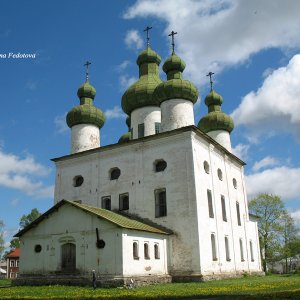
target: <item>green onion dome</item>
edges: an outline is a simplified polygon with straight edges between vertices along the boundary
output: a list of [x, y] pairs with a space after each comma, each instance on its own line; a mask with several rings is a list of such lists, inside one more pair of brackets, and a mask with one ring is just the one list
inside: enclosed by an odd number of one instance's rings
[[159, 66], [161, 59], [159, 55], [148, 46], [145, 50], [140, 53], [137, 59], [137, 63], [139, 67], [139, 79], [132, 85], [126, 90], [122, 97], [122, 109], [126, 114], [130, 115], [133, 110], [139, 108], [147, 106], [159, 106], [159, 104], [153, 96], [154, 91], [157, 86], [162, 82], [159, 76]]
[[204, 132], [207, 133], [211, 131], [222, 130], [228, 131], [229, 133], [233, 130], [234, 126], [234, 123], [232, 118], [228, 115], [221, 111], [221, 106], [223, 102], [223, 97], [213, 90], [206, 96], [205, 101], [205, 103], [208, 107], [208, 114], [206, 115], [202, 118], [201, 119], [198, 124], [198, 128]]
[[104, 127], [103, 126], [105, 121], [105, 117], [102, 111], [93, 105], [93, 101], [96, 94], [95, 88], [87, 81], [79, 87], [77, 94], [80, 100], [80, 105], [76, 106], [69, 111], [66, 118], [67, 125], [71, 128], [72, 126], [80, 124], [92, 124], [100, 128]]
[[125, 143], [130, 141], [131, 139], [131, 132], [126, 132], [128, 133], [123, 134], [120, 138], [118, 142], [119, 143]]
[[173, 52], [171, 56], [166, 60], [163, 66], [163, 70], [167, 75], [167, 81], [161, 83], [155, 90], [154, 97], [161, 103], [167, 100], [172, 99], [183, 99], [188, 100], [195, 104], [198, 98], [198, 91], [195, 85], [189, 81], [182, 79], [182, 73], [185, 68], [185, 64], [183, 60]]

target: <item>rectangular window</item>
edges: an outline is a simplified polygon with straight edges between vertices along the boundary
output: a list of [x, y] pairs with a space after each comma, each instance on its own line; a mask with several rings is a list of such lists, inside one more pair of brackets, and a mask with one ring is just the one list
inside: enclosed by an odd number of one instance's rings
[[160, 190], [155, 190], [155, 217], [160, 217], [167, 216], [167, 211], [166, 194], [166, 190], [164, 189], [158, 189]]
[[218, 260], [217, 256], [216, 243], [215, 235], [213, 232], [211, 235], [211, 240], [212, 256], [212, 260], [214, 261]]
[[210, 218], [214, 218], [213, 204], [212, 201], [212, 194], [211, 190], [207, 190], [208, 207], [209, 209], [209, 216]]
[[253, 244], [251, 240], [250, 243], [250, 253], [251, 261], [254, 262], [253, 248]]
[[244, 261], [244, 257], [243, 242], [241, 238], [239, 241], [240, 247], [240, 251], [241, 261], [243, 262]]
[[156, 134], [160, 133], [161, 129], [161, 123], [157, 122], [155, 122], [155, 134]]
[[227, 236], [225, 236], [225, 248], [226, 256], [226, 260], [229, 261], [231, 260], [230, 255], [229, 245], [229, 241]]
[[222, 215], [223, 221], [227, 222], [226, 207], [225, 198], [222, 194], [221, 197], [221, 201], [222, 211]]
[[127, 193], [123, 193], [125, 194], [120, 194], [119, 197], [119, 209], [120, 211], [124, 210], [128, 210], [129, 208], [129, 194]]
[[140, 124], [138, 124], [138, 138], [140, 138], [144, 137], [144, 123]]
[[16, 260], [16, 267], [19, 267], [19, 260]]
[[15, 261], [14, 260], [10, 260], [10, 267], [14, 267], [15, 265]]
[[238, 202], [236, 202], [236, 206], [237, 220], [238, 225], [241, 226], [240, 210], [240, 207]]
[[109, 210], [111, 210], [111, 197], [109, 196], [104, 196], [106, 197], [102, 197], [101, 200], [101, 208]]

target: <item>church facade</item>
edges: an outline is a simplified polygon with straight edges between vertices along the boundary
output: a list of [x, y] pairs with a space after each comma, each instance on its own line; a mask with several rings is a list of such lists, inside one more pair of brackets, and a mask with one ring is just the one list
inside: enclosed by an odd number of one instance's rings
[[148, 46], [138, 55], [139, 79], [122, 96], [122, 107], [127, 116], [128, 132], [121, 137], [118, 143], [100, 147], [100, 129], [106, 120], [102, 111], [93, 105], [96, 90], [87, 80], [78, 90], [80, 105], [74, 107], [67, 115], [67, 123], [71, 130], [71, 154], [54, 159], [56, 170], [54, 206], [38, 219], [17, 234], [21, 242], [20, 274], [17, 282], [22, 284], [38, 282], [33, 278], [43, 278], [49, 282], [65, 282], [66, 276], [82, 282], [90, 277], [91, 271], [95, 270], [101, 282], [116, 285], [127, 283], [131, 280], [140, 283], [182, 281], [194, 281], [237, 276], [244, 274], [262, 274], [260, 256], [257, 223], [250, 220], [244, 178], [244, 163], [231, 152], [230, 134], [234, 126], [232, 118], [221, 111], [223, 99], [212, 87], [205, 100], [208, 112], [195, 127], [193, 106], [198, 98], [197, 88], [189, 81], [183, 79], [182, 73], [185, 67], [183, 60], [173, 52], [162, 67], [168, 79], [164, 81], [159, 78], [160, 56]]

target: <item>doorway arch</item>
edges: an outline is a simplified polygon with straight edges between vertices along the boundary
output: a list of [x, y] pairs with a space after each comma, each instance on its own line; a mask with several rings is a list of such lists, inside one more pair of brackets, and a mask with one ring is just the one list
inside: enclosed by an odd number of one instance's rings
[[61, 270], [64, 272], [74, 272], [76, 269], [76, 245], [72, 243], [66, 243], [61, 246]]

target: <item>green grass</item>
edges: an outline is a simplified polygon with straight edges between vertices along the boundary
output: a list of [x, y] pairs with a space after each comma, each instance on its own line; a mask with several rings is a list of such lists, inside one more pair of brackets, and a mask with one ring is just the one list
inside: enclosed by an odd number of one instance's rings
[[276, 276], [256, 277], [249, 277], [241, 279], [235, 279], [197, 283], [179, 283], [155, 285], [132, 289], [119, 288], [103, 289], [96, 289], [95, 291], [90, 287], [60, 286], [51, 286], [33, 287], [29, 286], [0, 288], [0, 299], [135, 299], [199, 299], [203, 298], [222, 299], [295, 299], [300, 299], [300, 275], [287, 276], [281, 275]]
[[[0, 287], [3, 286], [10, 286], [11, 284], [11, 280], [9, 279], [0, 278]], [[1, 296], [1, 292], [0, 294]]]

